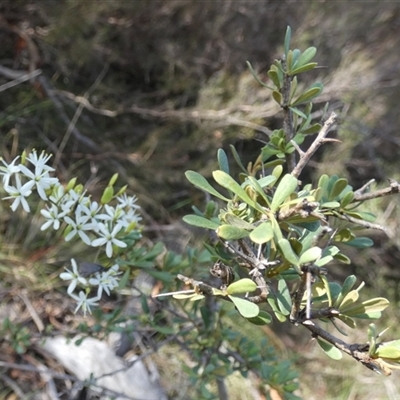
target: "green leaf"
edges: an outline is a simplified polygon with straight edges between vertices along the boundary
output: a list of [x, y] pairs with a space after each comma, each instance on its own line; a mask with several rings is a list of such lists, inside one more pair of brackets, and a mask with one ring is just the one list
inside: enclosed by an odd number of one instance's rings
[[213, 221], [197, 215], [192, 214], [188, 214], [190, 215], [187, 215], [182, 218], [184, 222], [189, 223], [187, 224], [207, 229], [216, 230], [219, 226], [219, 224]]
[[313, 63], [308, 63], [304, 65], [301, 67], [297, 67], [291, 71], [290, 75], [292, 76], [297, 74], [309, 71], [315, 68], [318, 64], [317, 62], [311, 62]]
[[372, 356], [373, 357], [379, 357], [387, 359], [399, 361], [400, 359], [400, 340], [395, 340], [393, 341], [381, 343], [377, 346], [376, 350]]
[[358, 237], [354, 239], [343, 243], [345, 244], [352, 247], [359, 248], [367, 248], [373, 246], [374, 243], [372, 239], [365, 237]]
[[228, 296], [232, 301], [236, 307], [239, 313], [245, 318], [252, 318], [257, 317], [260, 311], [258, 305], [247, 300], [238, 297], [232, 296]]
[[189, 182], [193, 184], [195, 186], [225, 201], [231, 200], [227, 198], [214, 189], [203, 176], [198, 173], [194, 171], [185, 171], [185, 175]]
[[347, 307], [352, 307], [354, 303], [356, 303], [359, 297], [359, 292], [356, 290], [351, 290], [343, 299], [343, 300], [339, 306], [338, 307], [339, 310], [344, 314]]
[[312, 247], [304, 252], [300, 257], [299, 264], [305, 264], [313, 262], [320, 258], [322, 253], [322, 249], [318, 247]]
[[236, 162], [242, 171], [246, 174], [248, 173], [248, 172], [241, 161], [239, 155], [236, 150], [234, 146], [232, 145], [230, 145], [230, 148], [233, 156]]
[[220, 170], [218, 170], [213, 172], [213, 176], [216, 182], [225, 188], [229, 190], [238, 196], [242, 200], [249, 205], [258, 210], [263, 211], [260, 206], [251, 199], [246, 192], [231, 176]]
[[357, 326], [355, 321], [354, 320], [354, 319], [342, 314], [341, 314], [336, 317], [339, 319], [348, 326], [353, 329], [355, 329]]
[[355, 196], [353, 191], [350, 191], [346, 193], [341, 200], [341, 207], [344, 208], [352, 202]]
[[322, 203], [320, 207], [322, 208], [320, 209], [331, 209], [338, 208], [340, 207], [340, 203], [336, 201], [329, 201]]
[[297, 66], [300, 67], [310, 62], [314, 57], [317, 51], [316, 47], [312, 47], [314, 46], [307, 48], [300, 56], [298, 60]]
[[340, 360], [342, 357], [342, 352], [330, 343], [327, 342], [319, 338], [317, 338], [317, 341], [320, 346], [325, 353], [330, 357], [335, 360]]
[[291, 307], [292, 305], [290, 293], [287, 285], [285, 280], [284, 279], [280, 279], [278, 283], [278, 290], [276, 294], [277, 302], [280, 310], [283, 315], [289, 315], [291, 311]]
[[313, 85], [296, 99], [291, 105], [291, 107], [293, 107], [309, 101], [316, 97], [321, 93], [323, 89], [323, 85], [320, 83], [316, 83]]
[[257, 72], [254, 69], [249, 61], [246, 61], [246, 63], [251, 73], [256, 81], [261, 85], [271, 90], [273, 90], [273, 88], [272, 88], [268, 85], [262, 81], [261, 80], [258, 76]]
[[[264, 200], [269, 207], [270, 202], [269, 198], [266, 195], [264, 191], [262, 186], [260, 184], [253, 176], [249, 176], [248, 179], [248, 180], [251, 184], [255, 190]], [[273, 183], [271, 182], [275, 180], [276, 179], [272, 176], [268, 176], [264, 178], [271, 178], [265, 181], [266, 182]]]
[[222, 149], [218, 149], [217, 156], [218, 161], [220, 170], [224, 171], [225, 173], [229, 174], [229, 164], [227, 156], [224, 150]]
[[218, 236], [224, 239], [229, 240], [237, 240], [248, 236], [250, 234], [247, 230], [233, 226], [229, 225], [222, 225], [217, 228], [216, 232]]
[[278, 242], [279, 246], [284, 257], [289, 263], [298, 267], [300, 266], [299, 260], [297, 255], [295, 254], [289, 241], [285, 238], [278, 240]]
[[244, 229], [248, 230], [252, 230], [254, 229], [254, 225], [246, 221], [232, 213], [228, 212], [223, 217], [226, 223], [235, 227]]
[[274, 237], [274, 233], [272, 227], [271, 222], [267, 221], [269, 222], [263, 222], [252, 231], [249, 236], [252, 241], [257, 244], [261, 244], [265, 243], [269, 241]]
[[348, 304], [344, 307], [340, 307], [340, 312], [348, 316], [356, 318], [368, 318], [368, 315], [371, 314], [380, 312], [386, 309], [389, 304], [388, 300], [384, 298], [374, 298], [361, 303], [353, 304]]
[[308, 135], [317, 133], [321, 130], [322, 126], [318, 123], [316, 123], [306, 129], [300, 131], [300, 133], [304, 135]]
[[280, 105], [282, 104], [283, 98], [281, 93], [275, 90], [272, 92], [272, 96], [275, 101]]
[[274, 312], [277, 319], [281, 322], [285, 322], [287, 318], [286, 317], [279, 309], [276, 303], [276, 300], [270, 296], [267, 299], [268, 302]]
[[275, 213], [285, 200], [296, 190], [298, 183], [297, 179], [293, 176], [287, 173], [281, 180], [278, 185], [274, 194], [271, 204], [271, 211]]
[[253, 324], [258, 325], [264, 325], [268, 324], [272, 322], [272, 316], [267, 312], [263, 310], [260, 310], [259, 315], [255, 317], [251, 318], [248, 318], [248, 321]]
[[255, 282], [248, 278], [244, 278], [232, 283], [228, 286], [226, 290], [229, 295], [251, 292], [255, 291], [257, 288], [257, 286]]
[[298, 109], [294, 107], [290, 107], [290, 110], [297, 115], [304, 119], [307, 119], [307, 117], [303, 112]]
[[345, 190], [348, 185], [348, 183], [347, 179], [343, 178], [339, 178], [334, 184], [330, 192], [329, 197], [331, 200], [335, 199]]
[[284, 41], [284, 50], [286, 58], [288, 57], [289, 49], [290, 49], [291, 35], [291, 30], [290, 26], [287, 26], [287, 28]]
[[334, 304], [334, 308], [341, 304], [343, 300], [352, 289], [353, 288], [355, 284], [357, 279], [355, 275], [352, 275], [348, 276], [343, 284], [341, 291]]
[[277, 70], [275, 70], [271, 68], [268, 72], [267, 74], [277, 88], [280, 89], [282, 85], [280, 77], [280, 75]]

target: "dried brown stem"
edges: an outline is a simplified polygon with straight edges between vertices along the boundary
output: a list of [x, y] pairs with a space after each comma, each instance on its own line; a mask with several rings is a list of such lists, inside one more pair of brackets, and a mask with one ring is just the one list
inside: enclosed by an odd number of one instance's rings
[[291, 173], [294, 177], [298, 178], [304, 168], [307, 164], [311, 158], [321, 145], [330, 140], [325, 138], [327, 135], [331, 128], [336, 124], [337, 120], [337, 116], [335, 112], [332, 112], [329, 118], [325, 122], [318, 135], [314, 141], [307, 150], [307, 151], [302, 154], [300, 154], [300, 158], [297, 164], [294, 168]]
[[396, 181], [392, 179], [389, 179], [390, 186], [386, 188], [382, 189], [372, 192], [364, 193], [361, 191], [356, 191], [354, 192], [355, 196], [352, 202], [356, 202], [374, 199], [376, 198], [383, 197], [389, 195], [400, 193], [400, 184]]

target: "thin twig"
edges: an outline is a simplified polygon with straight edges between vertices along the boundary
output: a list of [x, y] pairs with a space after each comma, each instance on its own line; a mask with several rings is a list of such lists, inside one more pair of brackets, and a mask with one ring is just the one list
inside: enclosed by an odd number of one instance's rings
[[372, 192], [364, 193], [359, 191], [355, 191], [354, 194], [355, 194], [354, 198], [351, 202], [356, 202], [368, 200], [386, 196], [388, 195], [400, 193], [400, 184], [396, 181], [392, 179], [389, 179], [390, 186], [386, 188], [382, 189]]
[[303, 155], [301, 155], [299, 160], [297, 164], [293, 169], [291, 173], [294, 177], [298, 178], [302, 171], [309, 161], [314, 154], [323, 143], [327, 142], [326, 136], [332, 127], [336, 124], [337, 120], [337, 116], [335, 112], [332, 112], [329, 118], [325, 122], [318, 135], [314, 141]]
[[[29, 73], [26, 73], [22, 71], [17, 71], [19, 72], [17, 73], [22, 72], [22, 75], [21, 75], [15, 79], [0, 86], [0, 92], [2, 92], [17, 85], [33, 78], [41, 74], [42, 74], [42, 70], [38, 69], [35, 70]], [[1, 73], [3, 69], [3, 72], [6, 67], [4, 67], [0, 66], [0, 73]]]
[[338, 349], [345, 353], [349, 355], [357, 361], [361, 362], [363, 365], [377, 373], [381, 373], [382, 370], [385, 375], [390, 375], [391, 371], [381, 363], [379, 359], [372, 359], [368, 352], [369, 348], [368, 344], [349, 344], [329, 333], [317, 325], [313, 321], [307, 320], [301, 324], [310, 331], [311, 331], [314, 337], [320, 337], [330, 343]]

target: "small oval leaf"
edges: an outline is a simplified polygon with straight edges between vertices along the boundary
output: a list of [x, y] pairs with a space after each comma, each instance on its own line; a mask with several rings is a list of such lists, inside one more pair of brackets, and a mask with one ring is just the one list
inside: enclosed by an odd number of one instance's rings
[[229, 225], [222, 225], [217, 228], [216, 232], [218, 236], [224, 239], [229, 240], [237, 240], [248, 236], [250, 234], [247, 230], [233, 226]]
[[263, 244], [271, 240], [274, 236], [274, 232], [272, 227], [271, 222], [264, 222], [258, 226], [251, 232], [249, 236], [252, 241], [257, 244]]
[[257, 317], [260, 311], [258, 305], [247, 300], [238, 297], [232, 296], [228, 296], [232, 301], [236, 307], [239, 313], [245, 318], [252, 318]]
[[313, 262], [320, 258], [322, 253], [322, 249], [318, 247], [312, 247], [304, 252], [300, 257], [299, 264], [305, 264]]
[[246, 293], [255, 291], [257, 288], [257, 286], [255, 282], [248, 278], [244, 278], [230, 284], [226, 290], [229, 295]]
[[327, 342], [321, 339], [317, 338], [317, 341], [320, 346], [325, 353], [330, 357], [335, 360], [340, 360], [342, 357], [342, 352], [330, 343]]
[[203, 228], [215, 230], [219, 227], [219, 224], [213, 221], [212, 221], [200, 216], [192, 214], [190, 214], [183, 217], [183, 221], [191, 225]]

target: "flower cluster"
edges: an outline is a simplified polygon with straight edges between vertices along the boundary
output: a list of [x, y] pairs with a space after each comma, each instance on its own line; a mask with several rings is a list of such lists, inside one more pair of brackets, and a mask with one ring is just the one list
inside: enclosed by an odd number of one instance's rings
[[[136, 204], [137, 196], [128, 196], [125, 192], [125, 188], [115, 195], [112, 187], [117, 177], [113, 177], [103, 195], [101, 203], [92, 200], [83, 189], [82, 185], [77, 185], [74, 178], [65, 188], [57, 178], [49, 175], [55, 170], [47, 164], [51, 156], [43, 152], [39, 155], [34, 149], [29, 155], [23, 154], [17, 157], [9, 164], [1, 159], [0, 173], [5, 191], [9, 195], [2, 200], [12, 200], [11, 208], [14, 212], [21, 206], [25, 212], [30, 213], [28, 199], [35, 191], [43, 202], [45, 207], [40, 211], [44, 219], [41, 230], [53, 229], [58, 231], [61, 226], [64, 230], [65, 241], [69, 241], [75, 238], [82, 241], [88, 246], [98, 247], [103, 250], [108, 258], [115, 256], [118, 250], [127, 246], [121, 238], [133, 230], [137, 229], [137, 225], [141, 218], [138, 212], [140, 207]], [[87, 279], [79, 274], [78, 267], [75, 260], [71, 260], [72, 272], [68, 270], [59, 276], [64, 280], [71, 280], [67, 293], [78, 302], [77, 311], [80, 307], [85, 313], [90, 311], [90, 306], [96, 305], [101, 296], [103, 291], [109, 294], [111, 290], [117, 286], [118, 264], [103, 272], [97, 272], [92, 279]], [[87, 298], [90, 291], [90, 286], [97, 287], [97, 297]], [[85, 292], [80, 291], [78, 296], [74, 292], [78, 284], [85, 288]], [[117, 199], [117, 204], [111, 206], [110, 201]]]

